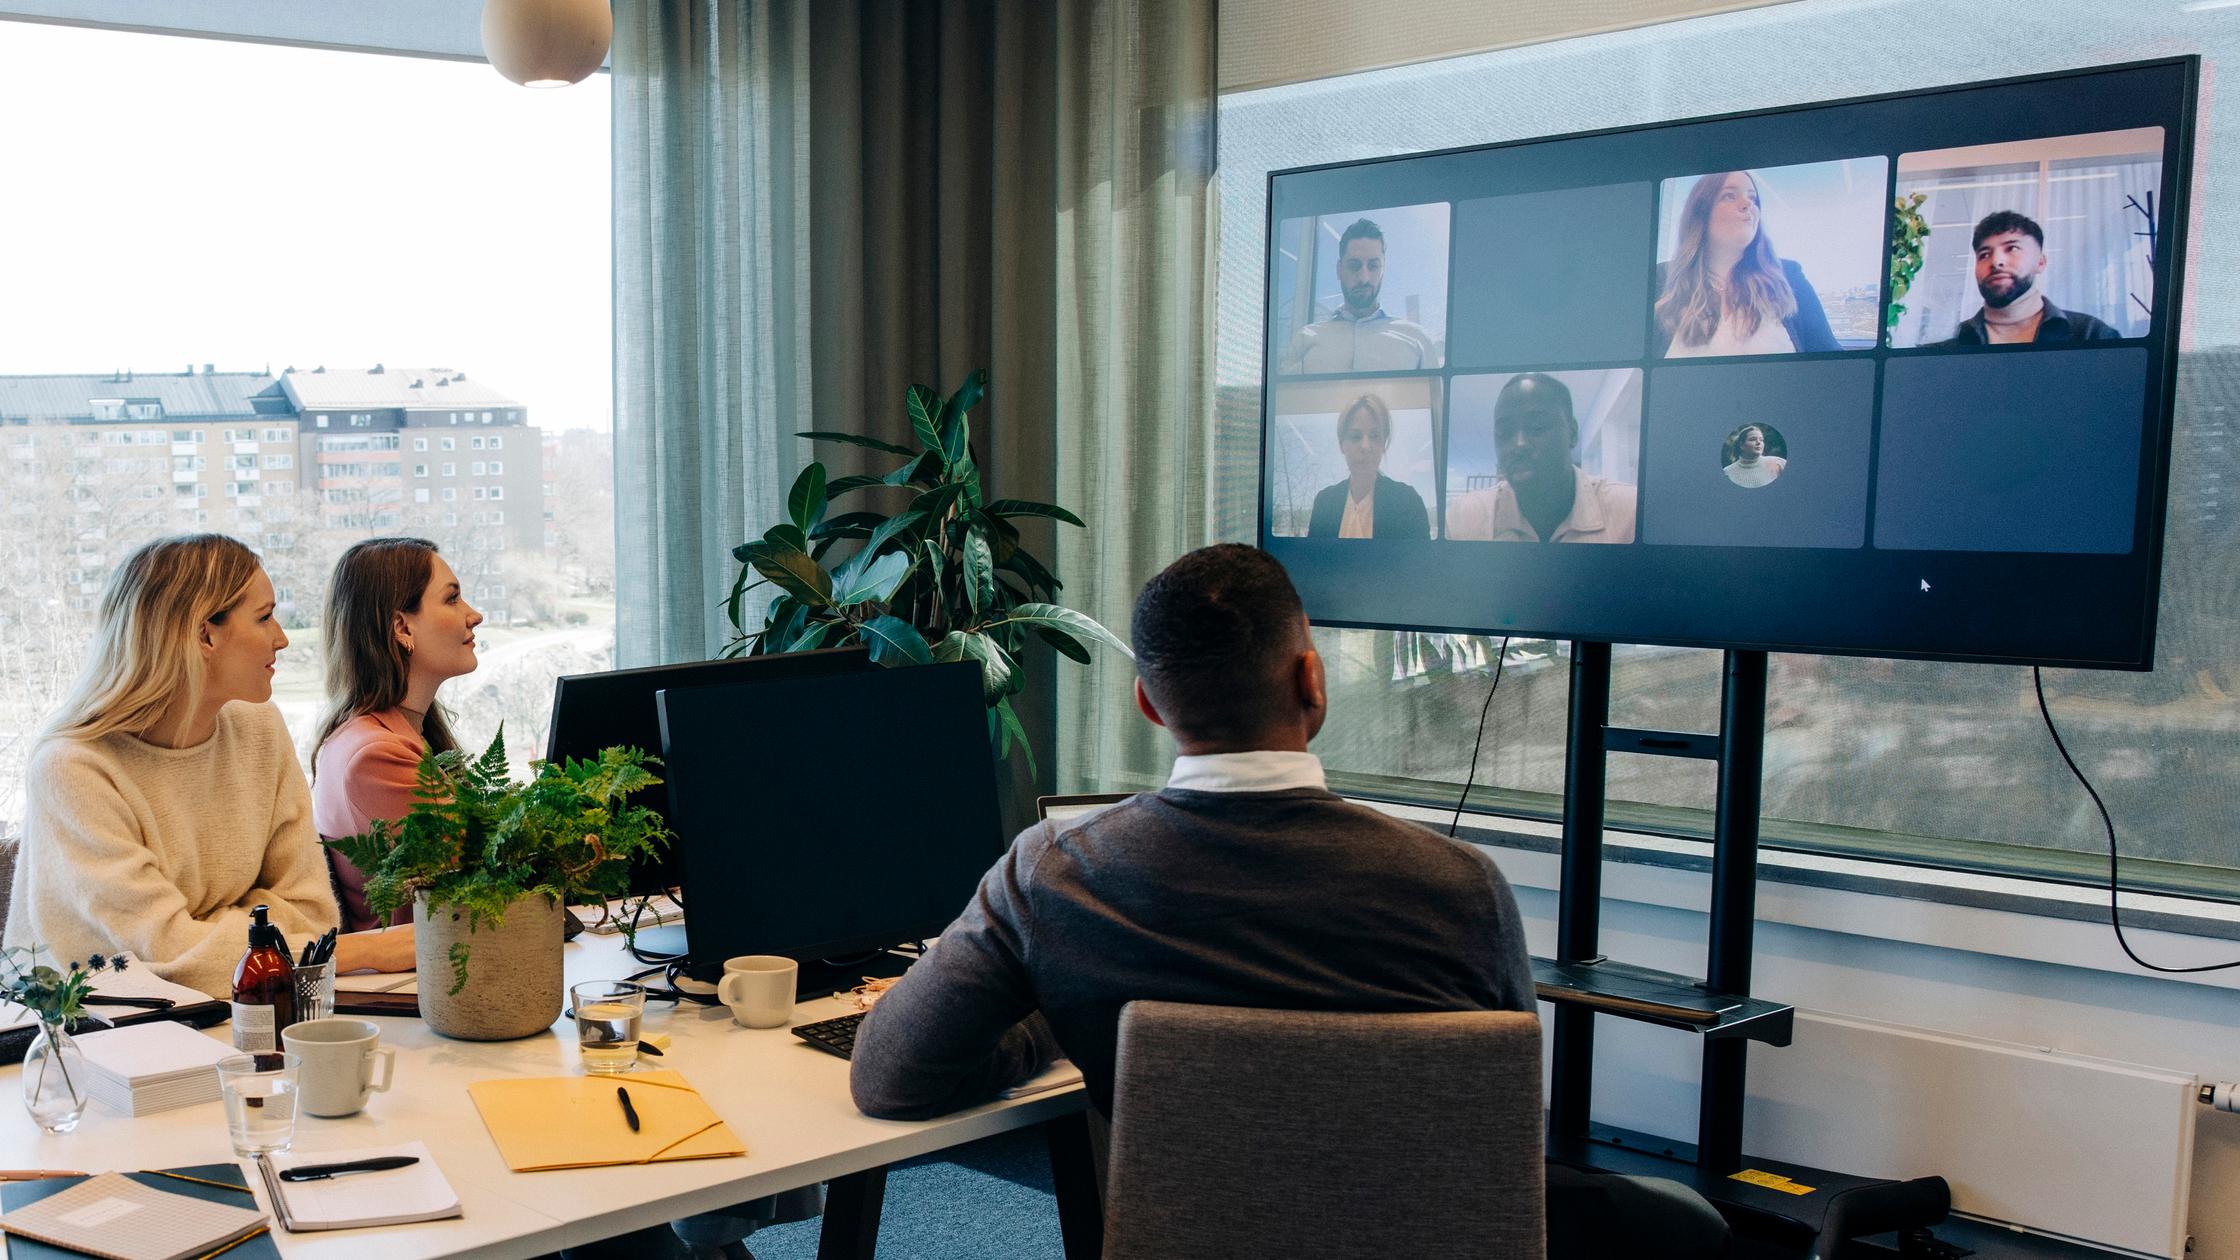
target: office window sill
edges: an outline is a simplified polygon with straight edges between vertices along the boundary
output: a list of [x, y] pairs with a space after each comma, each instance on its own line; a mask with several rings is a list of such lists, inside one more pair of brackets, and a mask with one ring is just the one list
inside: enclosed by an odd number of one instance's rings
[[[1760, 851], [1757, 917], [1760, 922], [2240, 990], [2240, 969], [2167, 977], [2139, 967], [2124, 956], [2109, 925], [2106, 889], [1768, 849]], [[1608, 829], [1605, 834], [1605, 898], [1707, 913], [1711, 844], [1705, 842]], [[2139, 953], [2163, 966], [2191, 966], [2240, 958], [2240, 905], [2125, 892], [2121, 899], [2126, 934]], [[1457, 836], [1484, 848], [1517, 887], [1554, 891], [1560, 887], [1560, 827], [1550, 822], [1465, 812]], [[1454, 811], [1356, 798], [1361, 804], [1446, 832]]]

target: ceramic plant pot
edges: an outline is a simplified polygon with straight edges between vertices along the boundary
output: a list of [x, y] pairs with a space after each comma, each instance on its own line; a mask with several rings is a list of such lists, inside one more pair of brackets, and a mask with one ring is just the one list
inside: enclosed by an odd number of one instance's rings
[[[418, 898], [415, 942], [420, 1012], [427, 1025], [442, 1036], [481, 1041], [515, 1039], [547, 1030], [559, 1016], [565, 999], [562, 955], [564, 910], [556, 901], [537, 895], [513, 901], [504, 912], [502, 924], [471, 924], [467, 912], [448, 905], [430, 905], [425, 892]], [[453, 992], [457, 971], [455, 950], [463, 951], [466, 974], [464, 986]]]

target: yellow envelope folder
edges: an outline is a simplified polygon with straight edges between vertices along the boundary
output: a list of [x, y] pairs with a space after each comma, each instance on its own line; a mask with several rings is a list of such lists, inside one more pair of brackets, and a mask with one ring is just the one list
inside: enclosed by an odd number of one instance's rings
[[[517, 1172], [746, 1155], [745, 1146], [680, 1074], [671, 1070], [608, 1076], [491, 1079], [470, 1084], [469, 1092], [510, 1169]], [[626, 1087], [641, 1124], [635, 1133], [629, 1126], [615, 1090]]]

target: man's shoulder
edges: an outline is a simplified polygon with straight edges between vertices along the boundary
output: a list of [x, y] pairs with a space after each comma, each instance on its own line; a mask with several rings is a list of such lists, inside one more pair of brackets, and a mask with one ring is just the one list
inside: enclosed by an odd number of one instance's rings
[[2055, 307], [2049, 302], [2049, 313], [2056, 315], [2068, 325], [2069, 331], [2067, 339], [2073, 341], [2098, 340], [2119, 340], [2124, 335], [2104, 321], [2090, 314]]

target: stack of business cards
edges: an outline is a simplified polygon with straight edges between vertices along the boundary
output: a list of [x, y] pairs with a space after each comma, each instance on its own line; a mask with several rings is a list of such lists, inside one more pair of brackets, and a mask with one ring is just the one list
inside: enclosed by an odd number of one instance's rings
[[221, 1090], [215, 1064], [235, 1051], [226, 1043], [178, 1023], [158, 1022], [90, 1033], [78, 1039], [90, 1072], [89, 1090], [94, 1100], [115, 1111], [134, 1116], [216, 1100]]

